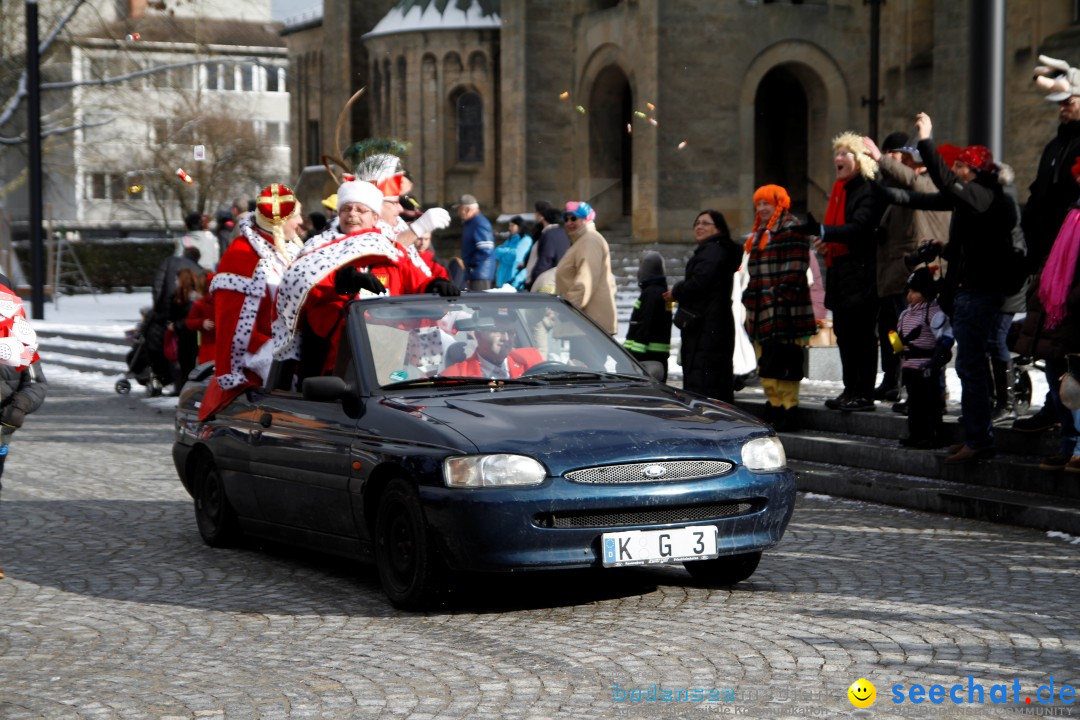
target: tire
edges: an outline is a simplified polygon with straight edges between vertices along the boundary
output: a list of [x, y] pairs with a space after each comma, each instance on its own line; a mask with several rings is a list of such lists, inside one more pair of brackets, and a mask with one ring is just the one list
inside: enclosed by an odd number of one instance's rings
[[228, 500], [220, 472], [212, 458], [208, 455], [197, 461], [193, 483], [194, 506], [197, 525], [200, 534], [207, 545], [217, 548], [233, 546], [241, 535], [235, 511]]
[[129, 380], [125, 379], [120, 380], [116, 381], [114, 388], [117, 393], [123, 395], [129, 394], [131, 390], [131, 384]]
[[759, 551], [740, 555], [724, 556], [709, 560], [685, 562], [684, 566], [694, 579], [712, 584], [725, 585], [731, 585], [748, 579], [755, 571], [763, 554]]
[[405, 480], [399, 478], [391, 481], [380, 497], [375, 525], [375, 552], [377, 569], [384, 592], [395, 606], [408, 610], [422, 609], [434, 596], [439, 584], [441, 566], [431, 546], [417, 491]]

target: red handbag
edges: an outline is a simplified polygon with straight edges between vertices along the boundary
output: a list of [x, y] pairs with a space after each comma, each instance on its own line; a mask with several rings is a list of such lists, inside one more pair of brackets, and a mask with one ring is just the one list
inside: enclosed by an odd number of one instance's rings
[[175, 331], [171, 326], [166, 328], [163, 346], [163, 352], [166, 359], [171, 362], [178, 361], [178, 339]]

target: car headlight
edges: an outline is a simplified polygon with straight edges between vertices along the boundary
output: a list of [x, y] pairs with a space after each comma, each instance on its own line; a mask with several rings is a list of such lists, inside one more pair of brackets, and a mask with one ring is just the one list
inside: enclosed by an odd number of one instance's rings
[[526, 456], [510, 454], [491, 454], [448, 458], [444, 462], [444, 481], [448, 487], [496, 487], [536, 485], [542, 483], [547, 474], [544, 466], [534, 459]]
[[775, 436], [755, 438], [742, 446], [741, 456], [743, 465], [751, 470], [760, 471], [780, 470], [786, 467], [786, 456], [781, 441]]

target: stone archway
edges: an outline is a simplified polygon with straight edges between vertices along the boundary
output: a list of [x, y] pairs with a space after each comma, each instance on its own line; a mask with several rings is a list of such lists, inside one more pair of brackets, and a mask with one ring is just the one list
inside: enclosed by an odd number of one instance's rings
[[807, 209], [808, 163], [808, 100], [805, 87], [790, 65], [781, 65], [773, 68], [763, 77], [757, 89], [755, 100], [754, 166], [754, 185], [777, 184], [787, 188], [791, 197], [793, 213], [805, 213]]
[[[761, 122], [758, 116], [758, 97], [764, 83], [766, 93], [778, 88], [792, 90], [796, 83], [806, 100], [805, 118], [806, 138], [805, 182], [798, 188], [788, 187], [792, 195], [805, 198], [804, 205], [818, 217], [822, 218], [832, 180], [831, 165], [831, 138], [849, 128], [850, 103], [847, 83], [836, 61], [818, 46], [802, 41], [787, 41], [767, 48], [754, 59], [744, 75], [739, 98], [739, 129], [741, 137], [739, 163], [739, 191], [741, 197], [750, 199], [757, 183], [759, 136], [770, 132], [778, 121]], [[772, 104], [771, 100], [763, 104], [774, 112], [785, 106], [782, 100]], [[773, 139], [762, 137], [762, 144], [772, 141], [782, 146], [788, 141], [783, 137]], [[751, 220], [748, 200], [741, 225], [748, 225]], [[798, 171], [789, 169], [787, 177], [797, 177]]]
[[632, 214], [632, 138], [627, 129], [631, 121], [632, 105], [632, 92], [629, 78], [619, 66], [612, 64], [600, 69], [593, 82], [588, 102], [589, 196], [602, 224], [607, 225], [618, 218]]

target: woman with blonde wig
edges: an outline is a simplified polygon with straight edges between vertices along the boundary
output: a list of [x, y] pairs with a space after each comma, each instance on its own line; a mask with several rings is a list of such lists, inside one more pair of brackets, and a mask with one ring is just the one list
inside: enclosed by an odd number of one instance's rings
[[873, 394], [876, 381], [878, 347], [877, 342], [876, 231], [886, 205], [874, 192], [870, 183], [877, 169], [861, 136], [852, 132], [846, 132], [834, 138], [833, 145], [836, 180], [831, 190], [824, 223], [820, 228], [820, 239], [813, 247], [826, 256], [825, 305], [833, 314], [833, 326], [840, 354], [844, 390], [839, 397], [826, 401], [826, 407], [848, 411], [871, 411], [875, 409]]

